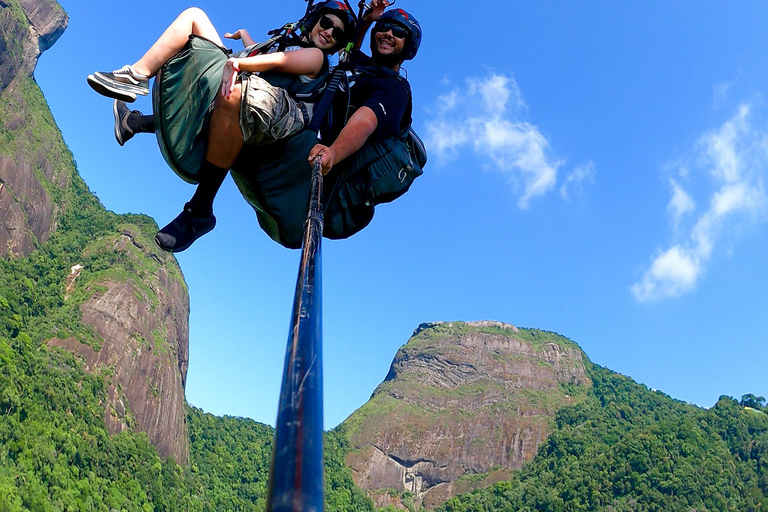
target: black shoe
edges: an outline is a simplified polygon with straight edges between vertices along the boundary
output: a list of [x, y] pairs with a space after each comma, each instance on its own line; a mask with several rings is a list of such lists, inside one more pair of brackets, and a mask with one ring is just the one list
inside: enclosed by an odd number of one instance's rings
[[128, 123], [128, 117], [134, 112], [141, 117], [143, 114], [137, 111], [132, 111], [127, 107], [125, 102], [119, 100], [115, 100], [113, 106], [113, 112], [115, 121], [114, 132], [116, 139], [119, 145], [122, 146], [133, 137], [135, 133]]
[[191, 246], [198, 238], [209, 232], [215, 227], [216, 221], [215, 217], [212, 213], [207, 217], [199, 217], [194, 215], [190, 203], [186, 203], [182, 212], [170, 223], [161, 229], [156, 235], [155, 240], [159, 247], [164, 250], [170, 252], [180, 252], [185, 250]]

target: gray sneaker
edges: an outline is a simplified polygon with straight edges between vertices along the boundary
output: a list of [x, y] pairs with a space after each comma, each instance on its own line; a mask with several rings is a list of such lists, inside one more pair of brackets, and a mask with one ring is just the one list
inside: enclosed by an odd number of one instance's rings
[[136, 73], [130, 65], [126, 65], [119, 69], [111, 72], [95, 72], [93, 76], [104, 84], [122, 88], [129, 91], [134, 92], [139, 95], [148, 95], [149, 91], [148, 82], [150, 78]]
[[109, 97], [123, 101], [130, 102], [135, 101], [136, 95], [149, 95], [149, 78], [138, 74], [134, 71], [130, 65], [126, 65], [119, 69], [111, 72], [96, 72], [92, 75], [89, 75], [87, 80], [90, 86], [100, 94]]
[[[115, 100], [113, 106], [113, 112], [115, 121], [114, 132], [116, 139], [119, 145], [122, 146], [133, 137], [135, 133], [128, 123], [128, 119], [132, 112], [127, 106], [125, 102], [119, 100]], [[136, 111], [138, 115], [142, 115], [141, 112]]]
[[136, 99], [136, 93], [128, 90], [120, 86], [109, 85], [104, 83], [93, 75], [88, 75], [87, 80], [88, 84], [98, 93], [104, 96], [126, 102], [134, 102]]

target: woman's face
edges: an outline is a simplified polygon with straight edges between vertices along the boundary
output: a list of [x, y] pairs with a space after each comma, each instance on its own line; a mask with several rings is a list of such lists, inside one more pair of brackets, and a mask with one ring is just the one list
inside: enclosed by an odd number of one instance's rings
[[329, 50], [340, 42], [336, 37], [343, 39], [344, 23], [338, 16], [330, 13], [324, 13], [311, 31], [310, 35], [310, 39], [315, 46], [322, 50]]

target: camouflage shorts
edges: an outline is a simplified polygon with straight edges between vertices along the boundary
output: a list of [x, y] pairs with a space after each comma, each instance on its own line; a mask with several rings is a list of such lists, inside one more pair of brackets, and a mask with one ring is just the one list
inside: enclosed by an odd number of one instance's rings
[[[242, 92], [240, 124], [243, 137], [247, 144], [254, 145], [265, 145], [298, 133], [305, 128], [305, 118], [299, 105], [284, 89], [273, 86], [265, 80], [255, 74], [251, 74], [241, 82]], [[311, 103], [305, 106], [308, 115], [307, 120], [311, 117]]]

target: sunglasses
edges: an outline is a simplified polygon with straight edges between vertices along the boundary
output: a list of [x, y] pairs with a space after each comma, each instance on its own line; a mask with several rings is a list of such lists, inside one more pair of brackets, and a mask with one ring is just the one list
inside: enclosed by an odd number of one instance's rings
[[391, 31], [393, 36], [399, 39], [403, 39], [407, 37], [408, 31], [403, 27], [401, 25], [389, 22], [384, 22], [379, 24], [376, 28], [376, 32], [384, 32]]
[[334, 24], [332, 19], [327, 16], [322, 16], [319, 22], [321, 29], [325, 30], [332, 29], [332, 38], [338, 42], [343, 40], [345, 35], [344, 29], [339, 27]]

